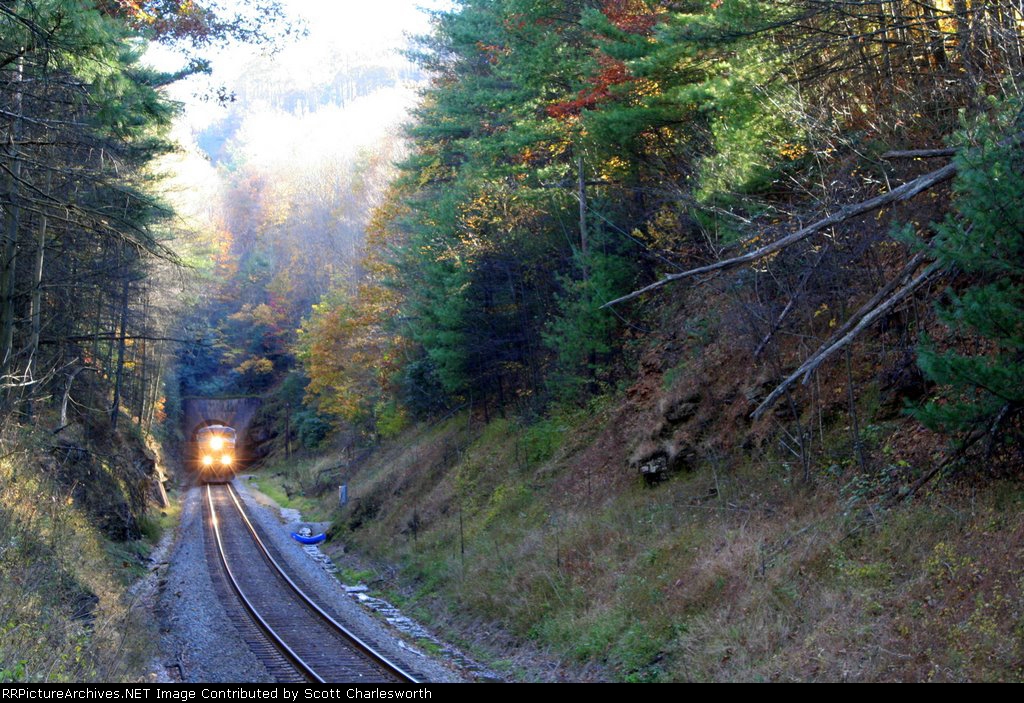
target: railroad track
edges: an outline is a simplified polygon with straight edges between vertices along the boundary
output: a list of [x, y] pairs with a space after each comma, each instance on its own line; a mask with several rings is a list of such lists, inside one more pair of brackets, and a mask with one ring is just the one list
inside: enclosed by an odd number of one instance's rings
[[292, 678], [281, 668], [282, 658], [286, 658], [302, 677], [314, 682], [381, 683], [418, 683], [417, 679], [379, 653], [332, 617], [304, 593], [273, 557], [249, 520], [237, 495], [230, 484], [207, 484], [208, 520], [216, 549], [226, 580], [262, 634], [273, 644], [275, 651], [267, 651], [266, 645], [253, 642], [251, 625], [242, 629], [251, 631], [246, 637], [257, 656], [264, 659], [274, 676], [285, 680]]

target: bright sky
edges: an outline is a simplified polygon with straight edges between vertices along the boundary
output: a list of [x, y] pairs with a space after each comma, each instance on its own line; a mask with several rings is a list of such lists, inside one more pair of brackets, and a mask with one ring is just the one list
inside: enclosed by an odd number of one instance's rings
[[[226, 118], [230, 110], [213, 100], [201, 100], [222, 86], [229, 92], [237, 90], [246, 71], [256, 71], [280, 84], [286, 81], [302, 88], [337, 74], [339, 66], [356, 65], [371, 59], [375, 65], [392, 65], [403, 60], [399, 52], [408, 46], [407, 36], [426, 33], [429, 19], [418, 7], [445, 9], [453, 6], [450, 0], [280, 0], [294, 16], [304, 21], [309, 36], [299, 37], [272, 56], [264, 56], [258, 48], [237, 45], [210, 56], [214, 70], [211, 76], [195, 76], [170, 87], [170, 96], [186, 107], [175, 133], [180, 142], [187, 145], [206, 128]], [[249, 162], [270, 173], [350, 161], [359, 150], [372, 146], [374, 141], [406, 120], [406, 114], [417, 96], [412, 86], [383, 89], [340, 106], [321, 107], [311, 114], [293, 115], [270, 109], [266, 105], [234, 103], [231, 108], [242, 120], [234, 136], [235, 145]], [[194, 147], [170, 157], [164, 167], [174, 176], [167, 186], [178, 194], [170, 196], [187, 220], [209, 221], [219, 178], [217, 169]], [[160, 69], [174, 71], [184, 64], [181, 56], [157, 47], [146, 56]]]
[[[299, 86], [317, 82], [321, 77], [334, 74], [339, 62], [356, 61], [369, 56], [390, 58], [394, 62], [402, 61], [399, 51], [407, 47], [407, 36], [424, 33], [428, 28], [428, 17], [420, 8], [450, 8], [452, 3], [445, 0], [286, 0], [280, 0], [288, 12], [304, 23], [309, 36], [297, 38], [260, 65], [269, 72], [285, 74]], [[185, 121], [193, 128], [200, 128], [222, 117], [225, 109], [200, 98], [221, 86], [231, 91], [241, 72], [251, 69], [252, 60], [261, 55], [261, 48], [234, 46], [212, 55], [213, 75], [196, 76], [171, 87], [171, 96], [186, 105]], [[150, 55], [152, 61], [161, 68], [171, 70], [181, 65], [181, 58], [162, 48], [155, 48]]]
[[311, 37], [320, 40], [331, 40], [365, 46], [381, 45], [397, 46], [406, 32], [421, 32], [427, 28], [426, 17], [418, 8], [422, 6], [437, 7], [442, 3], [427, 0], [312, 0], [284, 0], [284, 4], [297, 16], [304, 18], [307, 22]]

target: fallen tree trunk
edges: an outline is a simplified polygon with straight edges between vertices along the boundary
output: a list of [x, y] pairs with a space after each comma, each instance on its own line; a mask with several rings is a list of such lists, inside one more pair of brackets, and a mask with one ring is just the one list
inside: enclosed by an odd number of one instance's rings
[[865, 316], [897, 289], [901, 282], [914, 272], [924, 260], [924, 252], [917, 252], [907, 263], [897, 276], [891, 280], [842, 324], [838, 329], [834, 330], [827, 341], [819, 347], [815, 354], [819, 353], [828, 347], [837, 339], [844, 335]]
[[845, 347], [873, 322], [911, 294], [941, 268], [940, 262], [933, 262], [919, 275], [894, 294], [883, 304], [879, 305], [863, 316], [860, 322], [838, 340], [828, 342], [807, 360], [778, 386], [772, 392], [752, 413], [753, 418], [759, 418], [799, 377], [804, 376], [803, 383], [807, 382], [811, 373], [835, 353]]
[[667, 275], [660, 280], [626, 295], [608, 302], [600, 307], [607, 308], [636, 298], [672, 282], [699, 275], [732, 268], [755, 261], [782, 250], [805, 239], [825, 229], [857, 216], [873, 211], [895, 201], [906, 200], [953, 177], [957, 171], [957, 164], [953, 162], [941, 168], [919, 177], [883, 194], [862, 202], [842, 207], [834, 213], [811, 224], [768, 245], [742, 255], [686, 271]]
[[890, 151], [882, 154], [881, 158], [886, 160], [904, 158], [930, 158], [954, 156], [958, 150], [954, 148], [938, 148], [934, 149], [926, 149], [895, 151]]

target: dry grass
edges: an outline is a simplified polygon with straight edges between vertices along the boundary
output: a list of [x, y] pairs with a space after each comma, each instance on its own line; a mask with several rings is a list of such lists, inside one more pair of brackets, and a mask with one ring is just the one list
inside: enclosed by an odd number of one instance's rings
[[151, 650], [153, 636], [146, 615], [128, 595], [127, 585], [138, 572], [139, 546], [129, 544], [112, 547], [86, 519], [69, 494], [49, 483], [41, 469], [49, 458], [24, 435], [5, 437], [0, 465], [0, 681], [109, 681], [138, 680]]
[[577, 461], [606, 430], [591, 421], [565, 420], [574, 449], [559, 449], [537, 464], [517, 460], [527, 429], [502, 419], [478, 432], [470, 443], [464, 416], [420, 434], [416, 442], [389, 451], [349, 479], [355, 503], [337, 516], [340, 541], [384, 563], [398, 564], [408, 607], [445, 605], [470, 641], [481, 620], [499, 623], [516, 636], [556, 653], [574, 669], [623, 680], [1020, 680], [1024, 638], [1023, 517], [1024, 492], [1018, 484], [996, 484], [963, 496], [953, 487], [890, 510], [881, 509], [852, 467], [819, 476], [814, 486], [800, 485], [782, 461], [707, 465], [650, 489], [638, 478], [612, 488], [597, 481], [588, 488]]
[[[479, 623], [492, 623], [567, 662], [562, 675], [635, 681], [719, 680], [1021, 680], [1024, 657], [1024, 490], [1018, 483], [950, 484], [889, 508], [886, 499], [922, 473], [941, 452], [943, 441], [891, 410], [877, 384], [883, 356], [857, 346], [851, 375], [832, 373], [794, 391], [795, 414], [785, 407], [753, 423], [748, 415], [779, 374], [768, 361], [752, 361], [727, 292], [683, 301], [671, 334], [642, 357], [637, 381], [623, 393], [584, 410], [555, 412], [532, 426], [500, 418], [483, 427], [463, 414], [435, 426], [418, 428], [346, 474], [353, 502], [335, 515], [335, 540], [376, 561], [410, 608], [420, 607], [461, 630], [465, 641], [488, 645]], [[652, 448], [671, 446], [679, 461], [667, 481], [648, 488], [634, 467]], [[854, 453], [846, 383], [855, 385], [863, 466]], [[780, 337], [779, 364], [801, 352], [796, 341]], [[514, 647], [502, 640], [492, 656], [515, 661]], [[807, 437], [802, 449], [794, 439], [800, 431]]]

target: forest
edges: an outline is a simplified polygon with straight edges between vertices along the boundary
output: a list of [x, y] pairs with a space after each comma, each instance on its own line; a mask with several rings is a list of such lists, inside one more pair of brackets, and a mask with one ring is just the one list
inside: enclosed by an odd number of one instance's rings
[[[139, 538], [158, 527], [151, 504], [156, 464], [143, 436], [164, 420], [163, 387], [176, 354], [174, 301], [187, 252], [175, 241], [179, 228], [173, 211], [161, 195], [156, 160], [176, 149], [169, 133], [179, 107], [164, 94], [167, 85], [208, 68], [197, 50], [230, 41], [269, 42], [289, 31], [271, 13], [233, 12], [176, 2], [44, 0], [6, 0], [0, 4], [0, 219], [3, 233], [0, 258], [0, 530], [0, 680], [116, 680], [132, 677], [137, 662], [122, 654], [124, 642], [147, 636], [125, 590], [142, 566]], [[141, 59], [152, 42], [178, 46], [186, 57], [184, 67], [173, 74], [156, 70]]]
[[[84, 576], [53, 543], [70, 528], [104, 561], [102, 539], [128, 548], [153, 528], [153, 460], [174, 464], [183, 397], [262, 397], [258, 442], [270, 479], [330, 515], [332, 540], [393, 577], [394, 594], [466, 636], [483, 620], [597, 680], [879, 679], [1020, 680], [1023, 582], [1012, 557], [1020, 555], [1024, 413], [1024, 13], [1012, 0], [463, 0], [430, 12], [430, 28], [404, 52], [336, 50], [322, 76], [298, 84], [271, 52], [251, 62], [237, 86], [214, 95], [221, 116], [182, 138], [167, 87], [210, 69], [200, 50], [226, 41], [285, 46], [298, 35], [276, 3], [243, 2], [237, 14], [204, 2], [0, 0], [0, 444], [0, 545], [2, 581], [44, 593], [56, 604], [44, 642], [21, 640], [16, 624], [31, 617], [15, 586], [0, 585], [0, 640], [0, 681], [46, 665], [59, 677], [132, 677], [135, 665], [98, 654], [131, 614], [116, 578]], [[179, 72], [162, 73], [140, 60], [152, 42], [177, 47], [188, 62]], [[331, 504], [332, 489], [344, 480], [358, 497], [345, 509]], [[852, 663], [815, 661], [814, 649], [848, 648]], [[109, 615], [110, 629], [82, 626], [81, 608]], [[911, 654], [885, 657], [867, 643]]]
[[[1015, 166], [1020, 11], [1005, 3], [693, 2], [623, 2], [468, 2], [436, 18], [435, 31], [412, 54], [431, 78], [408, 130], [409, 151], [370, 222], [359, 277], [334, 287], [304, 320], [295, 349], [308, 381], [305, 398], [323, 413], [375, 436], [402, 415], [423, 416], [464, 405], [490, 413], [538, 413], [555, 403], [583, 403], [630, 375], [631, 348], [641, 347], [665, 308], [669, 282], [696, 276], [714, 288], [718, 272], [746, 265], [748, 273], [729, 284], [745, 312], [735, 342], [786, 371], [754, 413], [758, 417], [779, 401], [806, 405], [795, 386], [880, 319], [905, 327], [897, 344], [875, 353], [885, 372], [923, 375], [911, 400], [935, 396], [913, 412], [928, 426], [1018, 443], [1020, 290], [1013, 277], [1018, 253]], [[942, 340], [920, 341], [931, 321], [893, 322], [920, 288], [950, 291], [939, 315], [949, 331]], [[948, 342], [950, 334], [988, 340], [973, 353]], [[644, 285], [659, 292], [625, 296]]]

